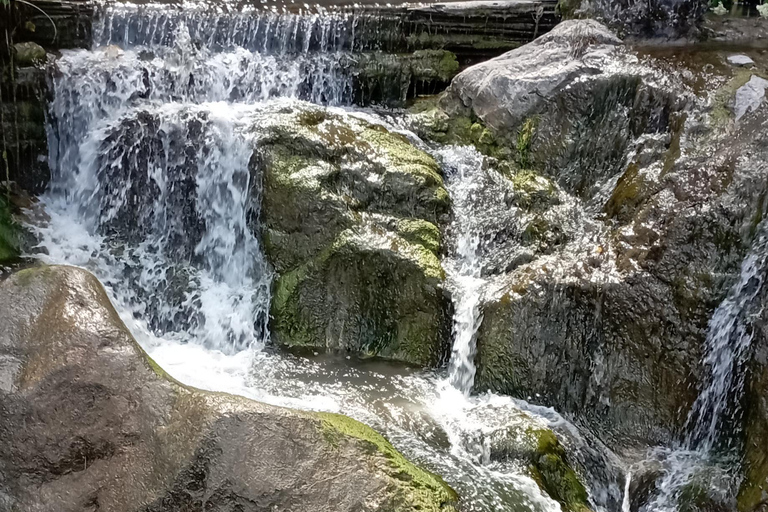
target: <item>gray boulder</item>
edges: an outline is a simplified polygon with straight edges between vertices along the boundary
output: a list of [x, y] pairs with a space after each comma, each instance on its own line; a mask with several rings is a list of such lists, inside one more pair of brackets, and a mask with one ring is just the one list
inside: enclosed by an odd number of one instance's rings
[[235, 396], [192, 389], [173, 380], [141, 350], [117, 315], [99, 282], [89, 272], [71, 267], [39, 267], [18, 272], [0, 284], [0, 470], [0, 509], [11, 511], [154, 511], [177, 510], [263, 511], [268, 510], [317, 511], [450, 511], [457, 496], [441, 479], [407, 462], [385, 439], [366, 426], [340, 415], [294, 411], [262, 404]]
[[597, 184], [618, 172], [632, 141], [641, 135], [667, 131], [670, 114], [680, 109], [685, 99], [669, 80], [640, 62], [606, 27], [593, 20], [574, 20], [564, 22], [531, 43], [496, 58], [469, 68], [455, 77], [440, 103], [443, 109], [453, 116], [468, 117], [486, 126], [495, 136], [497, 145], [507, 148], [518, 167], [542, 169], [568, 191], [586, 200], [596, 193]]

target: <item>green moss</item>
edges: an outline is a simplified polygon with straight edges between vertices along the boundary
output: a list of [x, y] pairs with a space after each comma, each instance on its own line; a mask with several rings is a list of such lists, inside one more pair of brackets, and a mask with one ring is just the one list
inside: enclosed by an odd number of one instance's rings
[[308, 264], [283, 274], [277, 278], [271, 306], [271, 315], [275, 322], [275, 329], [280, 335], [280, 341], [287, 346], [317, 346], [317, 337], [305, 318], [301, 313], [301, 300], [298, 288], [306, 278], [311, 264]]
[[586, 489], [575, 472], [567, 462], [565, 449], [551, 430], [547, 429], [528, 429], [526, 433], [536, 441], [536, 452], [531, 465], [531, 471], [538, 483], [550, 496], [561, 504], [566, 511], [575, 512], [589, 512], [588, 497]]
[[387, 169], [416, 175], [425, 178], [427, 185], [442, 185], [439, 166], [432, 156], [416, 148], [404, 137], [398, 134], [392, 133], [381, 127], [374, 125], [370, 125], [358, 135], [359, 140], [370, 145], [370, 150], [377, 154], [384, 154], [388, 159], [390, 165]]
[[439, 229], [433, 224], [421, 219], [402, 219], [397, 222], [397, 231], [400, 236], [409, 241], [423, 246], [431, 252], [436, 253], [439, 251], [441, 243], [441, 235]]
[[5, 197], [0, 197], [0, 264], [5, 264], [10, 263], [19, 258], [21, 251], [21, 232], [19, 227], [13, 219], [10, 206]]
[[371, 454], [383, 457], [386, 461], [386, 469], [389, 475], [404, 483], [397, 491], [393, 510], [400, 510], [397, 505], [422, 512], [440, 512], [452, 507], [458, 500], [457, 494], [439, 477], [413, 464], [403, 457], [383, 436], [364, 424], [343, 415], [322, 412], [314, 414], [321, 420], [320, 426], [323, 436], [332, 448], [337, 448], [344, 439], [351, 438], [366, 445]]
[[515, 194], [515, 200], [518, 206], [526, 209], [530, 209], [549, 206], [557, 199], [557, 191], [555, 186], [550, 179], [540, 175], [534, 171], [527, 169], [515, 171], [510, 178], [514, 188]]
[[610, 197], [606, 203], [603, 210], [607, 214], [609, 218], [616, 218], [632, 212], [641, 203], [644, 198], [645, 181], [640, 174], [638, 163], [632, 162], [618, 180]]
[[412, 55], [410, 61], [411, 72], [416, 80], [438, 80], [444, 82], [448, 82], [459, 72], [459, 64], [454, 53], [443, 50], [417, 50]]
[[408, 109], [419, 127], [419, 132], [421, 136], [442, 144], [468, 145], [473, 146], [482, 154], [502, 160], [508, 160], [512, 153], [505, 143], [497, 138], [491, 129], [487, 127], [477, 118], [460, 115], [449, 115], [439, 106], [440, 96], [420, 98]]
[[518, 165], [523, 169], [528, 169], [531, 165], [531, 147], [532, 143], [538, 123], [538, 117], [532, 117], [525, 120], [518, 131], [516, 144], [517, 156]]

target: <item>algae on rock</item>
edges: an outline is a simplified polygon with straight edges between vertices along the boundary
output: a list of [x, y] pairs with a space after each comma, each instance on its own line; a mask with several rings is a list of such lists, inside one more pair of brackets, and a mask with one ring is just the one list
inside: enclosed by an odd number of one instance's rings
[[260, 142], [253, 164], [261, 170], [264, 184], [262, 211], [266, 254], [278, 273], [272, 305], [272, 333], [276, 342], [283, 345], [346, 350], [365, 356], [378, 356], [420, 365], [435, 365], [445, 357], [450, 326], [447, 301], [442, 285], [444, 274], [437, 255], [440, 245], [439, 220], [449, 213], [449, 200], [436, 162], [402, 136], [364, 120], [308, 106], [284, 113]]

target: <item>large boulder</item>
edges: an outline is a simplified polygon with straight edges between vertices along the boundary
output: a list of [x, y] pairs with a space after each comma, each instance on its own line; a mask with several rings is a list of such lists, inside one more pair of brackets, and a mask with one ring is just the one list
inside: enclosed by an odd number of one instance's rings
[[736, 92], [755, 75], [763, 75], [761, 60], [755, 52], [756, 69], [747, 70], [727, 64], [727, 52], [713, 49], [694, 54], [639, 54], [621, 46], [609, 32], [593, 21], [566, 22], [527, 46], [459, 73], [437, 108], [416, 114], [424, 133], [461, 139], [461, 133], [487, 155], [488, 188], [482, 187], [475, 193], [484, 209], [478, 216], [484, 227], [479, 249], [488, 286], [483, 299], [483, 319], [477, 335], [476, 390], [489, 389], [549, 405], [581, 416], [616, 449], [669, 442], [680, 434], [706, 369], [701, 363], [708, 322], [736, 275], [763, 215], [766, 184], [765, 102], [736, 120]]
[[497, 145], [510, 149], [507, 153], [520, 167], [544, 170], [569, 192], [586, 200], [595, 193], [595, 184], [612, 175], [622, 163], [632, 141], [641, 135], [667, 131], [670, 114], [680, 109], [684, 97], [671, 87], [670, 81], [641, 63], [607, 27], [592, 20], [565, 21], [531, 43], [465, 70], [455, 77], [439, 104], [453, 117], [467, 117], [480, 123], [493, 133]]
[[273, 340], [281, 345], [350, 351], [365, 356], [377, 356], [420, 365], [435, 365], [446, 356], [450, 329], [449, 303], [443, 289], [444, 273], [437, 255], [442, 241], [436, 223], [449, 211], [449, 199], [435, 160], [401, 136], [380, 126], [349, 116], [307, 106], [276, 114], [260, 143], [252, 166], [263, 176], [262, 220], [265, 251], [277, 274], [272, 301], [271, 322]]
[[441, 479], [407, 462], [385, 439], [366, 426], [341, 415], [303, 412], [269, 406], [231, 395], [200, 391], [180, 384], [163, 372], [139, 347], [121, 321], [98, 281], [89, 272], [71, 267], [38, 267], [17, 272], [0, 284], [0, 470], [0, 509], [11, 511], [160, 510], [229, 510], [357, 511], [450, 510], [457, 496]]

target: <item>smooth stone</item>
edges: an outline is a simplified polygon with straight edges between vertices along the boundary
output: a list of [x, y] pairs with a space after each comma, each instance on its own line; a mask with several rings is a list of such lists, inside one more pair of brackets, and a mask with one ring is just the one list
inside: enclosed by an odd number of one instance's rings
[[728, 63], [737, 66], [750, 66], [754, 65], [754, 61], [749, 57], [740, 53], [739, 55], [732, 55], [727, 58]]

